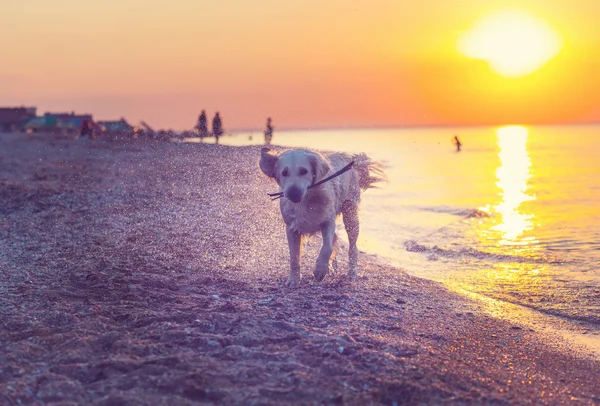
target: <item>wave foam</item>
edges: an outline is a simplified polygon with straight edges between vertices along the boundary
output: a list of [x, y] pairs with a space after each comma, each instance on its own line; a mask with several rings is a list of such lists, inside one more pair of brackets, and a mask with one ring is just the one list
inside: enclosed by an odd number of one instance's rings
[[446, 206], [437, 206], [435, 207], [421, 207], [420, 210], [424, 211], [437, 213], [448, 214], [466, 218], [479, 218], [490, 217], [490, 214], [488, 212], [477, 209], [465, 209], [453, 208]]
[[439, 257], [452, 258], [469, 257], [481, 260], [488, 260], [496, 262], [506, 262], [535, 263], [562, 264], [566, 262], [557, 259], [529, 257], [514, 255], [493, 253], [471, 248], [463, 248], [456, 250], [441, 248], [436, 245], [429, 247], [421, 244], [413, 240], [408, 240], [403, 243], [407, 252], [425, 253]]

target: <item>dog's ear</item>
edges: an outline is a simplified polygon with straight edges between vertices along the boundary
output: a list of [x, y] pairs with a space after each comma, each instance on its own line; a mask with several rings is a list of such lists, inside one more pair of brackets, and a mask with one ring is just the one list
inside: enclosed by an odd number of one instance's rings
[[259, 164], [260, 168], [264, 174], [272, 178], [275, 178], [275, 166], [277, 162], [278, 158], [277, 156], [269, 153], [270, 149], [265, 147], [261, 149], [261, 158]]
[[315, 183], [325, 178], [330, 171], [330, 167], [326, 160], [320, 155], [315, 153], [310, 155], [310, 161], [312, 168], [314, 176], [313, 183]]

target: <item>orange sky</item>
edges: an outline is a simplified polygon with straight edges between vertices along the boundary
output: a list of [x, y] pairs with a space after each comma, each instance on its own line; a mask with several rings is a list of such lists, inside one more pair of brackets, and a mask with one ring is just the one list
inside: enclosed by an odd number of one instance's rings
[[[277, 127], [368, 126], [463, 124], [499, 124], [588, 121], [600, 120], [600, 32], [597, 27], [600, 4], [597, 0], [461, 0], [379, 1], [327, 0], [232, 0], [214, 1], [192, 0], [105, 0], [97, 2], [74, 0], [0, 0], [0, 105], [35, 105], [42, 111], [92, 112], [97, 120], [125, 117], [134, 124], [142, 119], [157, 127], [192, 128], [201, 109], [206, 109], [210, 116], [219, 109], [226, 128], [261, 128], [269, 114]], [[560, 54], [539, 71], [523, 78], [505, 78], [491, 71], [485, 62], [467, 58], [457, 53], [456, 41], [481, 15], [512, 6], [547, 21], [561, 36], [565, 44]]]

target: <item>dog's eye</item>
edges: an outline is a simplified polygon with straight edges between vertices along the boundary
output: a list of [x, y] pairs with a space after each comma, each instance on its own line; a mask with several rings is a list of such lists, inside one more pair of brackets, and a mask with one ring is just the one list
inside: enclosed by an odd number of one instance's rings
[[307, 174], [308, 172], [308, 170], [306, 168], [302, 167], [299, 170], [299, 174], [302, 175], [302, 176]]
[[289, 174], [289, 172], [287, 168], [285, 168], [282, 172], [282, 176], [287, 177]]

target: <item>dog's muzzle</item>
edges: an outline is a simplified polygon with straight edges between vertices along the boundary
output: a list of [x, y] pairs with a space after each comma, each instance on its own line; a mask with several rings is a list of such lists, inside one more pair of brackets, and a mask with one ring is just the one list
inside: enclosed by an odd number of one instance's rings
[[298, 203], [302, 200], [303, 194], [301, 189], [295, 186], [291, 186], [285, 193], [285, 197], [294, 203]]

